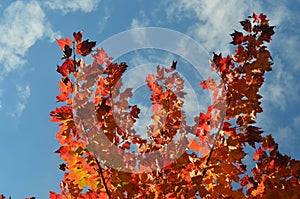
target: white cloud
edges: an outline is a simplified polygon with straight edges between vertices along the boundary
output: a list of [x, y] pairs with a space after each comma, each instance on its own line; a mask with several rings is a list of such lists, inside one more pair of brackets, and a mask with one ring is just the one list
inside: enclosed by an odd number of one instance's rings
[[25, 101], [30, 97], [30, 89], [29, 85], [24, 86], [24, 87], [17, 85], [16, 87], [17, 89], [18, 95], [20, 99], [20, 100]]
[[34, 45], [37, 41], [47, 34], [53, 40], [54, 34], [46, 20], [44, 12], [40, 6], [36, 1], [26, 2], [21, 1], [17, 1], [12, 3], [4, 10], [3, 17], [0, 21], [0, 31], [2, 34], [0, 38], [0, 61], [4, 67], [0, 72], [2, 77], [6, 74], [15, 70], [26, 62], [24, 56], [30, 47]]
[[[196, 23], [188, 28], [188, 33], [196, 39], [209, 51], [219, 51], [226, 55], [229, 51], [230, 34], [234, 28], [241, 29], [240, 25], [238, 22], [254, 12], [259, 13], [262, 11], [268, 15], [272, 25], [276, 25], [276, 33], [274, 39], [271, 43], [271, 50], [275, 50], [281, 49], [280, 54], [275, 60], [274, 70], [270, 80], [268, 79], [264, 87], [263, 92], [264, 99], [270, 104], [282, 110], [286, 109], [288, 103], [297, 99], [300, 88], [294, 85], [299, 85], [299, 81], [295, 76], [300, 69], [299, 62], [297, 58], [299, 53], [299, 44], [300, 40], [298, 26], [295, 21], [293, 16], [298, 14], [291, 11], [287, 6], [286, 2], [276, 3], [269, 2], [265, 3], [246, 1], [229, 1], [225, 3], [220, 0], [213, 1], [201, 0], [179, 0], [181, 1], [172, 3], [168, 6], [166, 11], [169, 19], [182, 21], [181, 20], [197, 18]], [[291, 32], [287, 33], [287, 28], [291, 31], [297, 31], [293, 36]]]
[[251, 1], [229, 1], [225, 2], [221, 0], [212, 1], [202, 0], [180, 0], [179, 2], [175, 2], [170, 6], [168, 6], [167, 15], [171, 18], [177, 17], [180, 20], [184, 18], [192, 18], [197, 17], [198, 21], [196, 24], [189, 28], [189, 32], [198, 40], [201, 42], [208, 51], [220, 51], [228, 53], [229, 51], [228, 44], [230, 40], [228, 34], [232, 33], [234, 27], [239, 27], [238, 21], [243, 19], [250, 14], [255, 10], [260, 10], [260, 6], [256, 4]]
[[110, 10], [107, 8], [105, 8], [104, 11], [104, 16], [102, 17], [101, 18], [99, 22], [98, 21], [99, 33], [102, 33], [108, 20], [110, 19], [111, 15]]
[[139, 29], [135, 31], [132, 35], [134, 41], [142, 45], [147, 45], [147, 35], [143, 28], [149, 25], [149, 21], [143, 12], [140, 12], [140, 16], [141, 17], [132, 19], [132, 21], [130, 27], [131, 29], [135, 29], [139, 28]]
[[282, 128], [279, 128], [277, 132], [274, 133], [274, 136], [275, 140], [279, 145], [280, 151], [284, 152], [282, 153], [292, 154], [297, 153], [297, 142], [299, 141], [297, 138], [297, 136], [291, 127], [287, 126], [286, 126]]
[[81, 11], [86, 12], [90, 12], [96, 9], [98, 5], [100, 2], [100, 0], [47, 0], [46, 2], [45, 0], [45, 5], [51, 9], [55, 9], [62, 11], [63, 14], [66, 14], [70, 12]]
[[15, 111], [11, 114], [12, 116], [17, 118], [21, 116], [26, 107], [27, 102], [29, 97], [30, 97], [31, 92], [30, 91], [30, 87], [31, 86], [27, 85], [23, 87], [18, 85], [16, 86], [18, 99], [17, 101], [17, 105]]
[[295, 128], [295, 130], [298, 130], [300, 126], [300, 116], [299, 116], [295, 118], [294, 117], [293, 124]]

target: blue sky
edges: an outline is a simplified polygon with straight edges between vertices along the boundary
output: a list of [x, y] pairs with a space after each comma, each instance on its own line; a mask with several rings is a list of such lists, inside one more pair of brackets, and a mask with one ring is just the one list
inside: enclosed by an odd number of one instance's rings
[[[56, 64], [60, 64], [61, 53], [54, 38], [71, 37], [73, 32], [83, 30], [84, 37], [99, 43], [113, 35], [133, 28], [144, 27], [162, 27], [178, 31], [187, 35], [194, 39], [204, 47], [210, 55], [213, 51], [227, 54], [231, 50], [229, 34], [235, 29], [240, 29], [239, 22], [254, 12], [258, 13], [264, 12], [276, 27], [276, 33], [270, 46], [274, 61], [273, 71], [267, 74], [265, 84], [261, 91], [264, 111], [258, 118], [258, 126], [262, 127], [267, 133], [272, 133], [278, 143], [281, 151], [295, 158], [300, 159], [299, 131], [300, 125], [300, 65], [298, 60], [300, 43], [299, 0], [286, 0], [266, 3], [261, 1], [230, 1], [226, 2], [219, 0], [212, 1], [204, 0], [149, 1], [135, 0], [131, 1], [127, 0], [106, 1], [100, 0], [63, 0], [23, 1], [1, 0], [0, 5], [0, 121], [0, 155], [1, 159], [0, 170], [0, 194], [4, 194], [13, 198], [23, 198], [34, 195], [38, 198], [48, 198], [49, 190], [59, 191], [59, 185], [62, 175], [58, 168], [58, 164], [63, 163], [54, 152], [59, 146], [54, 136], [58, 128], [55, 124], [49, 122], [49, 112], [57, 107], [55, 96], [58, 94], [58, 82], [60, 77], [56, 70]], [[133, 60], [140, 64], [148, 60], [144, 58], [142, 54], [136, 54]]]

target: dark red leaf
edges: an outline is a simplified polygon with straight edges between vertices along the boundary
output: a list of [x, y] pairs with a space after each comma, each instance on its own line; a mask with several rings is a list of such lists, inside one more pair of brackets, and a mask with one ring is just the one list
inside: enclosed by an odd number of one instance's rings
[[69, 58], [72, 54], [72, 48], [71, 48], [67, 45], [65, 45], [63, 52], [64, 53], [61, 59], [65, 59]]
[[242, 21], [240, 22], [243, 27], [244, 30], [248, 32], [251, 32], [252, 26], [250, 20], [246, 19], [248, 20]]
[[177, 61], [175, 61], [173, 60], [171, 65], [171, 69], [175, 70], [176, 69]]
[[73, 33], [73, 37], [74, 37], [76, 43], [80, 43], [82, 40], [82, 31], [80, 31], [76, 33], [76, 32]]
[[92, 48], [95, 47], [96, 43], [97, 42], [89, 42], [88, 39], [84, 41], [76, 44], [76, 53], [82, 55], [82, 56], [86, 56], [90, 54], [92, 52]]
[[233, 39], [234, 40], [230, 43], [236, 45], [241, 44], [241, 43], [246, 41], [246, 38], [244, 37], [242, 32], [234, 31], [234, 33], [230, 34]]
[[64, 77], [66, 77], [70, 74], [68, 73], [75, 72], [74, 61], [75, 60], [70, 59], [66, 59], [64, 63], [60, 66], [57, 66], [57, 72], [61, 74]]
[[140, 109], [136, 106], [138, 105], [133, 105], [135, 106], [132, 106], [130, 113], [130, 114], [132, 117], [133, 118], [140, 118], [138, 116], [140, 112]]

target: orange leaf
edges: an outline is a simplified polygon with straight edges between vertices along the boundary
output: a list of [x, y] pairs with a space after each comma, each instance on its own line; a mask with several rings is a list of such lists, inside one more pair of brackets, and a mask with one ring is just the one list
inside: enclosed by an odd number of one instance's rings
[[66, 45], [70, 47], [72, 46], [72, 40], [68, 38], [64, 38], [66, 39], [56, 39], [57, 42], [61, 50], [63, 50]]
[[76, 44], [76, 53], [82, 55], [82, 56], [86, 56], [92, 52], [92, 48], [95, 47], [96, 43], [97, 42], [89, 42], [88, 38], [87, 40], [84, 41]]
[[128, 142], [125, 142], [122, 146], [122, 148], [126, 149], [130, 149], [130, 142], [126, 141]]
[[255, 162], [256, 161], [259, 159], [260, 155], [264, 153], [264, 151], [259, 147], [254, 154], [253, 158]]
[[66, 59], [64, 63], [60, 66], [57, 66], [57, 72], [61, 74], [64, 77], [66, 77], [70, 74], [68, 73], [75, 72], [74, 60], [70, 59]]

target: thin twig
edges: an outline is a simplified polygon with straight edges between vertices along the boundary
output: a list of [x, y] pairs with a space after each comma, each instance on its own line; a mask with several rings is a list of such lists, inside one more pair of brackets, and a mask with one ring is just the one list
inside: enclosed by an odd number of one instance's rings
[[102, 168], [98, 160], [95, 156], [94, 154], [95, 160], [99, 169], [100, 175], [102, 180], [107, 194], [109, 199], [111, 198], [109, 190], [106, 183]]

